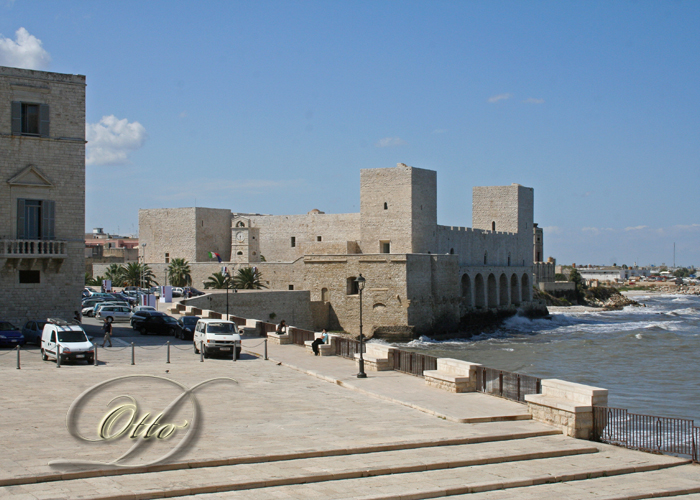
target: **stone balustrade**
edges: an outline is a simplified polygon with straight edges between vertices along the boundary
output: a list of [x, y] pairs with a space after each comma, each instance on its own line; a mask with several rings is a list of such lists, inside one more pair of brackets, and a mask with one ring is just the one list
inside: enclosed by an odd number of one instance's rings
[[63, 240], [20, 240], [0, 239], [0, 258], [67, 258], [67, 241]]
[[525, 395], [533, 419], [561, 428], [562, 432], [569, 436], [584, 439], [590, 439], [593, 431], [593, 406], [607, 406], [609, 390], [555, 379], [545, 379], [541, 381], [542, 394]]

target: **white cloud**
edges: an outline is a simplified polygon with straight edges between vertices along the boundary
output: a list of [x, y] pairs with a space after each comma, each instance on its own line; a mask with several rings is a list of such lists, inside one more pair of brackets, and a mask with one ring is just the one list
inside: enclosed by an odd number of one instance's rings
[[538, 98], [532, 98], [532, 97], [523, 101], [523, 103], [534, 104], [542, 104], [546, 101], [544, 99]]
[[97, 124], [86, 124], [86, 138], [88, 142], [86, 149], [86, 165], [119, 165], [129, 163], [128, 154], [142, 147], [147, 137], [145, 128], [138, 122], [129, 123], [127, 119], [118, 119], [113, 114], [102, 118]]
[[647, 228], [649, 226], [643, 225], [639, 225], [641, 226], [630, 227], [626, 227], [624, 230], [624, 231], [629, 232], [629, 231], [642, 230]]
[[375, 145], [377, 147], [394, 147], [408, 144], [399, 137], [387, 137], [379, 140]]
[[489, 103], [495, 103], [501, 100], [505, 100], [509, 99], [513, 97], [513, 95], [509, 93], [504, 93], [506, 94], [501, 94], [490, 97], [488, 100]]
[[560, 227], [556, 226], [547, 226], [542, 228], [544, 233], [545, 234], [549, 235], [550, 234], [560, 234], [562, 231]]
[[42, 47], [42, 41], [29, 34], [25, 28], [21, 27], [15, 33], [16, 37], [15, 40], [5, 37], [0, 34], [0, 65], [28, 69], [47, 69], [51, 60], [50, 54]]
[[188, 115], [189, 114], [185, 111], [182, 111], [179, 115], [180, 118], [186, 118]]

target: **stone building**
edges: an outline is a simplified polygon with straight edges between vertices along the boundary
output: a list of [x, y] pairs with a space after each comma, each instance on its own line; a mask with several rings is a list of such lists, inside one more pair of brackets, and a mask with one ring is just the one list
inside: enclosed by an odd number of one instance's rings
[[71, 75], [4, 67], [0, 67], [0, 205], [3, 215], [0, 219], [0, 288], [6, 300], [0, 301], [0, 319], [10, 321], [21, 327], [25, 320], [52, 317], [71, 318], [79, 305], [84, 280], [85, 162], [85, 76]]
[[363, 322], [367, 330], [406, 328], [417, 334], [453, 327], [469, 312], [516, 308], [530, 303], [532, 294], [534, 189], [517, 185], [473, 188], [473, 228], [441, 226], [437, 222], [437, 173], [432, 171], [399, 164], [394, 168], [360, 170], [360, 213], [327, 214], [315, 209], [304, 215], [268, 215], [235, 213], [222, 209], [193, 208], [140, 210], [139, 215], [139, 238], [146, 246], [146, 261], [162, 281], [168, 260], [177, 256], [191, 262], [194, 283], [200, 283], [222, 266], [208, 258], [209, 252], [218, 252], [230, 270], [255, 265], [271, 290], [309, 290], [315, 325], [357, 333], [359, 326], [359, 296], [355, 280], [361, 274], [367, 279], [363, 295]]

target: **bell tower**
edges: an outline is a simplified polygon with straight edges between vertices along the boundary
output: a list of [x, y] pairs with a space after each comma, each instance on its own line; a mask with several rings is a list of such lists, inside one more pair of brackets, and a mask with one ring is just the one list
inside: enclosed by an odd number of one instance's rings
[[241, 264], [253, 262], [260, 262], [259, 241], [259, 229], [250, 227], [250, 219], [238, 216], [234, 216], [232, 223], [232, 227], [231, 262]]

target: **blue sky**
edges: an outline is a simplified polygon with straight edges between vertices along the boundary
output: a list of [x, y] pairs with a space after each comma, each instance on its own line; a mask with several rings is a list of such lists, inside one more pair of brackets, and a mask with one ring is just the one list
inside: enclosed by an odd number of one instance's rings
[[359, 212], [359, 169], [395, 166], [397, 162], [438, 171], [438, 219], [441, 224], [471, 226], [471, 187], [517, 183], [535, 188], [535, 221], [545, 228], [545, 253], [566, 264], [672, 264], [675, 241], [677, 265], [700, 265], [700, 219], [697, 200], [700, 181], [700, 2], [427, 2], [316, 2], [14, 1], [0, 0], [0, 64], [87, 75], [87, 164], [86, 228], [99, 227], [114, 233], [137, 232], [138, 208], [203, 206], [272, 214], [305, 213], [315, 207], [328, 213]]

